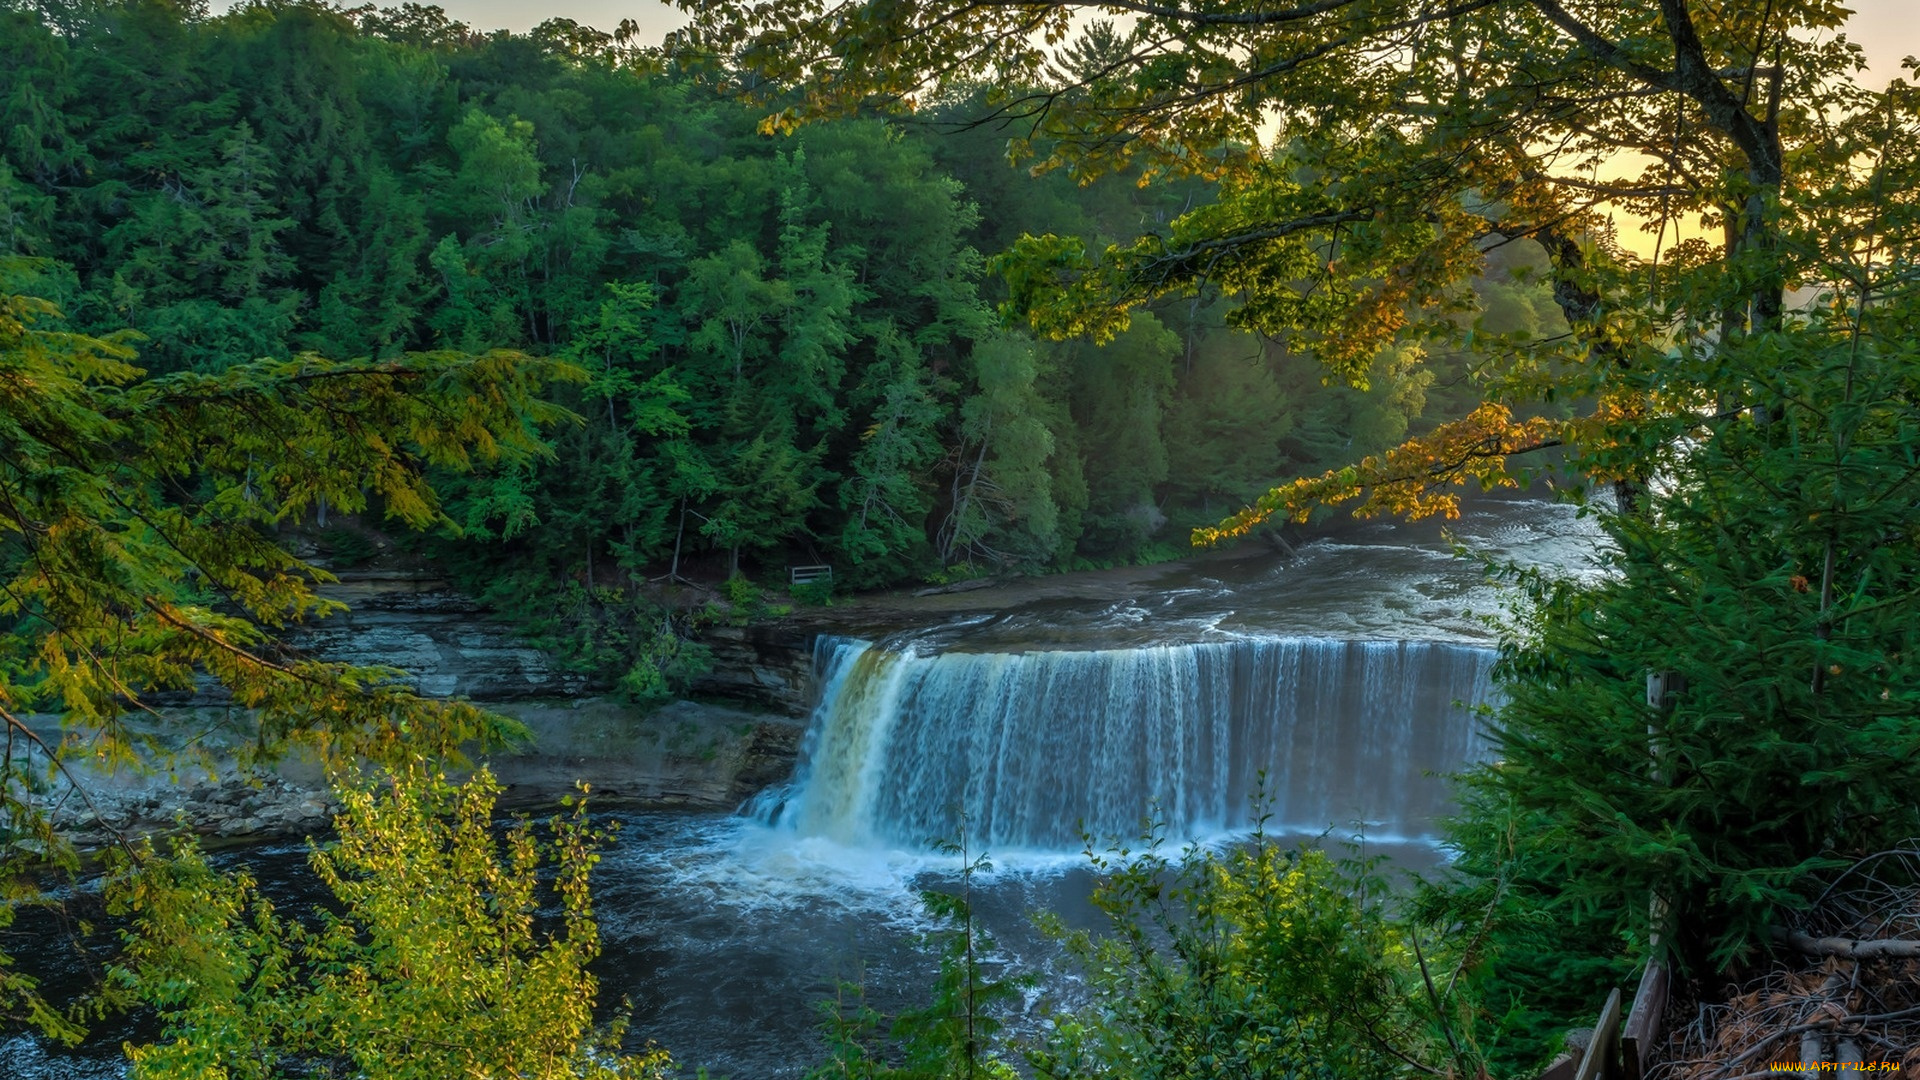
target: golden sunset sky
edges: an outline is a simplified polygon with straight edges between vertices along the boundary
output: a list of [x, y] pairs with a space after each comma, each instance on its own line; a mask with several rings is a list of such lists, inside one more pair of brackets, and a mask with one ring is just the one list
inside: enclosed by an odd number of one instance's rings
[[[633, 18], [641, 27], [643, 39], [655, 41], [685, 22], [687, 16], [657, 0], [563, 0], [548, 4], [530, 4], [520, 0], [438, 0], [451, 16], [480, 29], [503, 28], [521, 32], [548, 18], [562, 16], [609, 31], [623, 18]], [[1920, 0], [1854, 0], [1855, 15], [1847, 28], [1848, 37], [1864, 46], [1871, 67], [1867, 82], [1877, 89], [1897, 72], [1902, 57], [1920, 54]], [[1759, 3], [1759, 0], [1729, 0], [1734, 3]]]

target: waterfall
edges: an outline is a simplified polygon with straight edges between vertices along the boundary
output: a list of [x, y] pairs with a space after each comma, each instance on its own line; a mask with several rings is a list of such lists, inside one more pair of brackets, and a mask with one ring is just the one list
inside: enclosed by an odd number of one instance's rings
[[1461, 644], [1287, 638], [1080, 651], [916, 654], [912, 643], [890, 648], [842, 638], [823, 638], [815, 648], [819, 698], [794, 784], [778, 814], [800, 832], [853, 845], [917, 846], [956, 834], [963, 812], [970, 840], [988, 849], [1078, 849], [1085, 833], [1101, 839], [1138, 837], [1149, 813], [1157, 813], [1172, 838], [1201, 836], [1251, 825], [1254, 797], [1263, 793], [1269, 827], [1315, 830], [1365, 823], [1372, 834], [1425, 836], [1450, 804], [1445, 781], [1431, 774], [1455, 771], [1482, 752], [1471, 707], [1491, 701], [1491, 650]]

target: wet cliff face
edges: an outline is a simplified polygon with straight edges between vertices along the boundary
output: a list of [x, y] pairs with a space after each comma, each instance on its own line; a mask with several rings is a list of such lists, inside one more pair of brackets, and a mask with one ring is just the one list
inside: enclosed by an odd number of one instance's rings
[[712, 651], [712, 669], [697, 680], [692, 689], [697, 696], [720, 698], [802, 721], [808, 717], [814, 704], [813, 644], [818, 632], [810, 623], [791, 619], [773, 623], [744, 626], [712, 626], [702, 631], [699, 640]]
[[[492, 618], [483, 606], [438, 581], [402, 572], [349, 572], [325, 594], [350, 605], [348, 611], [297, 631], [290, 643], [308, 654], [334, 662], [402, 667], [420, 693], [434, 697], [457, 697], [494, 706], [517, 717], [514, 703], [568, 701], [594, 696], [599, 690], [580, 674], [560, 669], [552, 656], [521, 641], [507, 625]], [[716, 625], [702, 630], [699, 640], [712, 651], [713, 665], [692, 687], [695, 696], [755, 711], [804, 720], [813, 705], [812, 646], [819, 628], [802, 619], [744, 626]]]
[[571, 791], [579, 781], [605, 796], [634, 799], [648, 804], [730, 809], [759, 788], [786, 778], [793, 766], [811, 693], [811, 637], [804, 633], [720, 626], [709, 636], [715, 667], [696, 692], [723, 703], [676, 702], [655, 710], [640, 709], [598, 692], [583, 675], [563, 670], [551, 655], [529, 646], [476, 602], [431, 579], [399, 571], [346, 573], [327, 591], [350, 609], [302, 631], [292, 642], [310, 655], [336, 662], [399, 666], [424, 696], [465, 698], [523, 722], [533, 738], [520, 752], [493, 754], [488, 763], [513, 798], [538, 800]]
[[792, 772], [804, 726], [788, 717], [684, 700], [650, 711], [639, 711], [607, 698], [585, 698], [566, 702], [525, 702], [500, 708], [528, 726], [534, 741], [526, 753], [493, 755], [488, 765], [506, 789], [506, 801], [546, 801], [585, 782], [597, 798], [631, 800], [648, 806], [730, 810], [766, 786], [785, 780]]
[[431, 697], [454, 697], [492, 704], [538, 699], [573, 698], [588, 693], [586, 677], [560, 669], [549, 654], [524, 644], [506, 624], [494, 620], [480, 604], [437, 581], [404, 572], [341, 573], [341, 582], [322, 591], [329, 597], [347, 603], [350, 609], [290, 634], [289, 644], [319, 659], [350, 664], [391, 666], [404, 669], [418, 692]]
[[[676, 702], [657, 710], [636, 710], [615, 699], [586, 697], [497, 703], [491, 707], [524, 723], [533, 738], [526, 747], [489, 755], [483, 760], [504, 789], [502, 803], [512, 806], [545, 805], [587, 783], [598, 806], [613, 800], [648, 807], [731, 811], [765, 787], [785, 781], [793, 769], [805, 727], [790, 718], [706, 703]], [[101, 772], [75, 764], [89, 798], [69, 797], [63, 781], [48, 796], [56, 824], [83, 847], [99, 847], [127, 837], [184, 830], [216, 839], [301, 835], [324, 829], [337, 809], [320, 766], [301, 757], [284, 760], [272, 772], [244, 775], [234, 771], [231, 756], [214, 747], [210, 765], [181, 769], [174, 777]], [[211, 709], [189, 710], [199, 731], [218, 732], [227, 718]], [[34, 727], [52, 740], [60, 734], [55, 717], [33, 717]]]

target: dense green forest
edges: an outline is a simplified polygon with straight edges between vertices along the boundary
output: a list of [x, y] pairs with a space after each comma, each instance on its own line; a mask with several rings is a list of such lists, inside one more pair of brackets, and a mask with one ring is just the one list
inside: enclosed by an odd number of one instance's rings
[[[439, 550], [481, 579], [512, 570], [597, 587], [670, 572], [715, 581], [739, 570], [775, 578], [787, 562], [828, 562], [855, 588], [987, 570], [1069, 567], [1168, 556], [1185, 547], [1186, 530], [1232, 511], [1282, 478], [1357, 459], [1475, 401], [1463, 355], [1422, 365], [1417, 345], [1382, 349], [1357, 390], [1271, 340], [1227, 328], [1217, 295], [1168, 300], [1108, 344], [1041, 341], [1002, 327], [993, 305], [1005, 292], [982, 264], [1024, 233], [1076, 235], [1092, 245], [1134, 239], [1211, 196], [1203, 181], [1140, 188], [1125, 176], [1082, 187], [1062, 173], [1034, 179], [1006, 164], [1007, 131], [960, 125], [974, 103], [958, 98], [905, 129], [866, 119], [814, 126], [786, 138], [757, 134], [759, 113], [620, 38], [554, 19], [526, 35], [478, 33], [430, 8], [339, 11], [320, 4], [259, 4], [215, 17], [190, 6], [148, 2], [10, 9], [0, 47], [0, 199], [6, 252], [35, 258], [11, 267], [7, 289], [52, 298], [85, 333], [137, 332], [148, 370], [213, 372], [260, 357], [388, 358], [410, 350], [511, 348], [573, 361], [586, 375], [557, 399], [582, 419], [555, 432], [551, 460], [469, 478], [444, 492], [465, 541]], [[1533, 330], [1558, 317], [1545, 292], [1496, 275], [1480, 286], [1497, 329]]]

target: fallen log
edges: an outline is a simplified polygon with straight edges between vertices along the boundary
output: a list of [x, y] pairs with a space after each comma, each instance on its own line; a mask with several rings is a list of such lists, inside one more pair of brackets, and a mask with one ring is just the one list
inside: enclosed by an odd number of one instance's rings
[[1859, 960], [1870, 959], [1920, 959], [1920, 940], [1900, 939], [1855, 939], [1836, 937], [1816, 938], [1800, 930], [1775, 929], [1774, 938], [1798, 952], [1811, 957], [1836, 957]]

